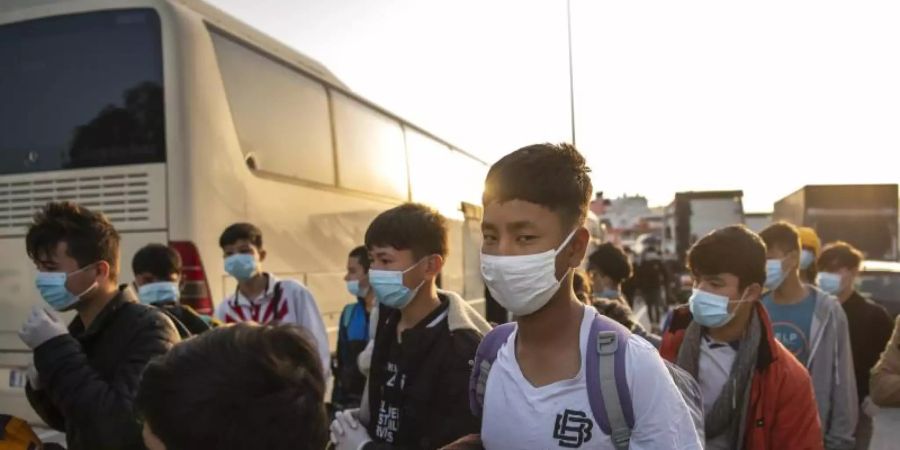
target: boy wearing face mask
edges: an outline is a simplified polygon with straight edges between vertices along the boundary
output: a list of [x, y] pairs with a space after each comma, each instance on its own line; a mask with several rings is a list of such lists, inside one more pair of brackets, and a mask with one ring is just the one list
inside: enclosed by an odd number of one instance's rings
[[375, 306], [375, 294], [369, 282], [368, 274], [371, 264], [367, 247], [360, 246], [353, 249], [348, 256], [347, 271], [344, 278], [348, 292], [356, 298], [354, 303], [346, 305], [340, 316], [337, 347], [333, 370], [335, 378], [332, 396], [332, 409], [339, 410], [359, 407], [365, 385], [366, 377], [360, 370], [358, 359], [370, 340], [370, 316]]
[[[634, 424], [627, 439], [602, 431], [604, 420], [593, 413], [598, 397], [591, 387], [600, 375], [587, 356], [598, 348], [600, 333], [591, 338], [596, 322], [617, 330], [622, 327], [577, 300], [573, 287], [573, 271], [583, 261], [590, 236], [583, 225], [593, 189], [584, 158], [571, 145], [540, 144], [526, 147], [509, 154], [492, 166], [485, 181], [481, 266], [483, 278], [493, 297], [518, 319], [498, 350], [483, 388], [481, 439], [486, 449], [659, 449], [663, 448], [702, 449], [686, 404], [655, 349], [641, 338], [625, 331], [616, 331], [624, 360], [621, 376], [598, 388], [618, 392], [620, 378], [629, 395]], [[615, 402], [607, 391], [602, 398]]]
[[773, 329], [777, 338], [808, 370], [812, 379], [827, 449], [855, 449], [854, 436], [858, 418], [858, 406], [857, 387], [846, 315], [835, 297], [824, 292], [813, 286], [802, 283], [800, 279], [800, 260], [801, 248], [800, 239], [795, 227], [785, 222], [779, 222], [768, 227], [760, 233], [767, 247], [766, 276], [766, 287], [769, 291], [763, 298], [763, 304], [771, 317]]
[[[862, 405], [866, 405], [869, 394], [869, 375], [890, 338], [893, 330], [892, 319], [884, 307], [860, 295], [855, 289], [856, 281], [863, 258], [862, 254], [848, 243], [836, 242], [826, 245], [818, 261], [821, 271], [818, 275], [818, 285], [820, 289], [837, 297], [847, 317], [857, 385], [857, 395]], [[868, 448], [868, 441], [872, 431], [871, 417], [861, 413], [857, 432], [857, 448]]]
[[588, 272], [592, 278], [594, 286], [594, 295], [598, 298], [613, 299], [628, 304], [622, 293], [622, 285], [624, 281], [632, 277], [633, 271], [632, 266], [625, 252], [619, 247], [611, 243], [603, 243], [588, 258]]
[[297, 281], [288, 279], [280, 280], [272, 274], [262, 270], [261, 264], [268, 255], [263, 247], [262, 231], [251, 223], [237, 223], [227, 227], [220, 237], [219, 243], [224, 255], [225, 271], [237, 280], [238, 284], [236, 291], [217, 306], [214, 316], [218, 320], [228, 324], [250, 321], [265, 325], [285, 323], [298, 325], [304, 328], [314, 337], [326, 379], [330, 373], [330, 356], [327, 333], [315, 300], [307, 288]]
[[434, 210], [420, 204], [404, 204], [380, 214], [366, 231], [365, 242], [372, 258], [369, 274], [369, 282], [379, 303], [379, 315], [369, 378], [360, 411], [340, 411], [332, 425], [332, 438], [338, 450], [417, 449], [429, 450], [439, 448], [465, 435], [477, 432], [478, 424], [469, 409], [467, 390], [472, 359], [482, 337], [490, 328], [489, 324], [456, 293], [437, 289], [436, 280], [448, 255], [446, 219]]
[[220, 322], [210, 319], [205, 319], [189, 306], [179, 304], [182, 263], [180, 256], [174, 249], [162, 244], [148, 244], [137, 252], [132, 261], [132, 267], [135, 279], [134, 283], [141, 303], [159, 308], [171, 318], [178, 329], [182, 339], [207, 331]]
[[822, 449], [822, 436], [810, 378], [805, 369], [775, 337], [766, 311], [760, 303], [765, 278], [766, 247], [759, 237], [743, 226], [732, 226], [714, 231], [697, 242], [688, 253], [688, 265], [696, 283], [688, 305], [674, 310], [660, 350], [662, 356], [694, 375], [701, 387], [705, 417], [706, 448], [710, 450], [729, 449], [766, 450]]
[[36, 286], [45, 302], [56, 311], [74, 311], [78, 314], [68, 327], [42, 307], [36, 307], [19, 333], [20, 338], [33, 351], [34, 361], [28, 373], [27, 399], [45, 423], [65, 434], [69, 450], [117, 449], [143, 449], [140, 425], [134, 413], [134, 400], [140, 375], [150, 360], [167, 352], [180, 339], [171, 321], [157, 309], [138, 303], [131, 289], [117, 284], [119, 265], [119, 234], [103, 215], [67, 202], [49, 204], [36, 214], [26, 236], [26, 250], [38, 269]]

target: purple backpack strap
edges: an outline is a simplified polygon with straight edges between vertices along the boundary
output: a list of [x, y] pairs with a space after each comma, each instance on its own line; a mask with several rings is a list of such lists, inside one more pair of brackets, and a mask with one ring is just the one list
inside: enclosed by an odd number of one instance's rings
[[470, 408], [473, 414], [477, 417], [481, 417], [484, 404], [484, 398], [488, 375], [491, 367], [497, 357], [498, 351], [507, 340], [516, 327], [516, 323], [510, 322], [496, 327], [487, 333], [479, 345], [476, 352], [469, 383], [469, 396]]
[[[631, 333], [622, 325], [598, 313], [591, 326], [587, 345], [585, 373], [590, 405], [595, 419], [603, 432], [608, 435], [612, 435], [613, 439], [630, 439], [630, 430], [634, 428], [634, 415], [632, 401], [627, 382], [625, 364], [627, 346]], [[602, 360], [604, 362], [614, 360], [614, 372], [608, 371], [608, 375], [614, 373], [615, 390], [610, 391], [608, 386], [606, 392], [618, 397], [621, 413], [628, 428], [628, 436], [613, 436], [615, 417], [611, 422], [608, 412], [606, 401], [616, 399], [607, 399], [601, 386], [602, 373], [600, 365]]]

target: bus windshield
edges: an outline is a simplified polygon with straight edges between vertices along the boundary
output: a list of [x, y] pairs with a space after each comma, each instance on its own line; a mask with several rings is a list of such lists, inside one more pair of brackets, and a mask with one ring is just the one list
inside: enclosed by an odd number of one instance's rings
[[165, 161], [165, 141], [161, 37], [159, 16], [153, 9], [127, 9], [67, 15], [0, 25], [0, 165], [0, 175]]

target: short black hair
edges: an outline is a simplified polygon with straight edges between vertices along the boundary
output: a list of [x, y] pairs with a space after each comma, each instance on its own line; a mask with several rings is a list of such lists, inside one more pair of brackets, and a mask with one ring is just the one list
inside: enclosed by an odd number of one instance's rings
[[593, 301], [594, 308], [601, 314], [619, 323], [629, 329], [633, 329], [635, 324], [633, 312], [629, 305], [621, 300], [617, 299], [610, 299], [600, 298]]
[[760, 236], [763, 240], [768, 248], [773, 249], [777, 249], [785, 253], [795, 251], [799, 252], [802, 249], [799, 232], [795, 226], [785, 221], [779, 221], [769, 226], [760, 232]]
[[254, 448], [280, 450], [307, 449], [321, 450], [326, 444], [329, 427], [324, 406], [325, 382], [318, 354], [306, 331], [293, 325], [258, 325], [243, 323], [232, 326], [216, 328], [178, 344], [168, 353], [152, 360], [144, 371], [136, 399], [136, 409], [155, 435], [171, 450], [210, 448], [233, 450]]
[[695, 277], [727, 273], [736, 276], [739, 280], [739, 288], [743, 289], [754, 283], [764, 285], [766, 278], [766, 245], [761, 238], [743, 225], [733, 225], [716, 230], [705, 236], [693, 245], [688, 253], [688, 266]]
[[371, 261], [369, 256], [369, 252], [366, 246], [358, 246], [351, 251], [348, 256], [351, 257], [356, 258], [367, 274], [371, 265]]
[[65, 201], [63, 202], [51, 202], [35, 214], [26, 236], [26, 253], [34, 261], [45, 259], [55, 253], [57, 245], [64, 241], [67, 245], [67, 253], [82, 267], [105, 260], [110, 266], [110, 279], [115, 282], [118, 278], [120, 238], [119, 234], [108, 219], [101, 213], [92, 211], [75, 203]]
[[817, 263], [820, 270], [832, 270], [844, 268], [852, 270], [859, 269], [864, 258], [863, 253], [848, 243], [843, 241], [838, 241], [826, 245], [818, 259]]
[[178, 252], [164, 244], [155, 243], [147, 245], [139, 250], [134, 256], [132, 262], [132, 268], [134, 275], [145, 273], [149, 273], [159, 280], [168, 280], [174, 275], [181, 275], [182, 271], [182, 260]]
[[588, 257], [588, 269], [599, 272], [604, 275], [610, 278], [617, 283], [621, 283], [631, 277], [633, 272], [632, 266], [626, 254], [622, 248], [611, 243], [603, 243]]
[[546, 143], [522, 148], [503, 157], [490, 168], [486, 178], [482, 201], [485, 206], [493, 202], [505, 202], [513, 200], [521, 200], [540, 205], [558, 213], [565, 226], [582, 224], [585, 220], [593, 189], [585, 159], [573, 146], [565, 143], [557, 145]]
[[435, 254], [446, 257], [448, 253], [448, 240], [446, 220], [439, 212], [425, 205], [414, 203], [407, 203], [386, 211], [377, 216], [367, 229], [365, 236], [365, 246], [370, 250], [374, 247], [392, 247], [398, 250], [411, 250], [415, 259], [420, 259], [430, 255]]
[[219, 244], [221, 248], [235, 243], [240, 240], [247, 240], [258, 249], [263, 249], [263, 239], [261, 230], [256, 226], [250, 223], [235, 223], [226, 228], [221, 235], [219, 240]]

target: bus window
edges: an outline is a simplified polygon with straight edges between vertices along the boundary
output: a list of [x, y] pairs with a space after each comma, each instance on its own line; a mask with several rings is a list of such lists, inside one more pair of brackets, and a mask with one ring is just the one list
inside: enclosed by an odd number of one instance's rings
[[244, 155], [253, 155], [258, 170], [299, 179], [333, 185], [335, 180], [335, 173], [327, 95], [325, 88], [321, 84], [274, 60], [213, 30], [211, 33], [220, 70], [232, 116]]
[[340, 183], [341, 187], [378, 194], [404, 200], [408, 199], [408, 184], [405, 143], [401, 126], [398, 122], [340, 93], [332, 92], [332, 97]]
[[0, 175], [39, 172], [66, 169], [160, 162], [165, 162], [165, 141], [160, 17], [151, 8], [95, 12], [60, 16], [0, 25], [0, 146]]
[[406, 128], [406, 141], [408, 152], [410, 175], [410, 183], [413, 201], [429, 204], [437, 208], [441, 213], [450, 218], [457, 218], [461, 217], [460, 208], [460, 197], [458, 193], [459, 187], [455, 178], [452, 183], [454, 187], [450, 190], [447, 178], [434, 176], [434, 168], [440, 168], [448, 173], [458, 173], [451, 170], [456, 168], [451, 166], [451, 151], [449, 147], [412, 129]]

